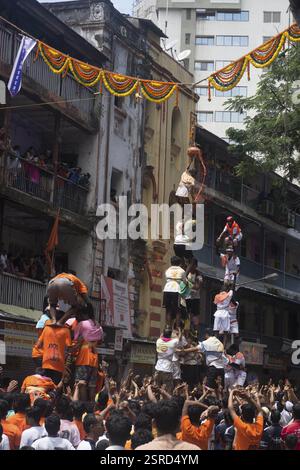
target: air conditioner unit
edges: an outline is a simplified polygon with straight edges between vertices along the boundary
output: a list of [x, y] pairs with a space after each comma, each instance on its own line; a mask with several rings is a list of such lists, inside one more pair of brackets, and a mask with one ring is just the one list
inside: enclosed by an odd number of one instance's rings
[[296, 220], [296, 216], [295, 212], [291, 211], [288, 211], [287, 218], [287, 223], [288, 227], [295, 228]]
[[263, 215], [272, 216], [270, 217], [274, 216], [274, 204], [272, 201], [268, 200], [265, 200], [262, 202], [261, 211]]

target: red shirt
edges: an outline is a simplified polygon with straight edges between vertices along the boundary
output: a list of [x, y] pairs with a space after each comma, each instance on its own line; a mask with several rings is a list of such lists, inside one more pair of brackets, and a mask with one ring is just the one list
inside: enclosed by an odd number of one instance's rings
[[300, 450], [300, 420], [295, 420], [295, 421], [289, 424], [282, 429], [281, 436], [282, 439], [285, 440], [287, 436], [291, 434], [295, 434], [296, 435], [298, 440], [295, 450]]

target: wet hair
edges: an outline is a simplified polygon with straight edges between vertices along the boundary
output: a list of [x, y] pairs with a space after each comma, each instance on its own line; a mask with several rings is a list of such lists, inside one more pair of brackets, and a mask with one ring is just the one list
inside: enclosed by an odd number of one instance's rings
[[172, 334], [172, 329], [170, 327], [166, 327], [163, 332], [163, 336], [166, 338], [171, 338]]
[[152, 441], [153, 439], [153, 437], [152, 432], [147, 429], [140, 429], [136, 431], [135, 432], [131, 439], [131, 448], [134, 450], [138, 447]]
[[180, 415], [181, 415], [185, 400], [185, 398], [183, 396], [179, 395], [174, 397], [173, 398], [173, 399], [176, 403], [179, 409]]
[[205, 330], [205, 334], [208, 336], [214, 336], [214, 333], [212, 329], [210, 328], [206, 328]]
[[140, 430], [140, 429], [152, 431], [152, 420], [150, 416], [146, 414], [142, 411], [137, 417], [135, 423], [135, 431]]
[[73, 411], [71, 405], [71, 401], [68, 397], [64, 396], [60, 397], [56, 404], [56, 407], [55, 407], [58, 414], [59, 415], [60, 415], [62, 419], [72, 420], [73, 418]]
[[45, 428], [49, 436], [57, 436], [58, 433], [60, 428], [60, 420], [59, 416], [53, 414], [46, 418], [45, 424]]
[[280, 411], [276, 410], [272, 410], [271, 413], [271, 422], [274, 426], [274, 424], [278, 424], [279, 423], [281, 418], [281, 414]]
[[84, 431], [87, 433], [89, 433], [92, 426], [96, 426], [98, 423], [98, 421], [95, 415], [90, 413], [91, 414], [88, 414], [84, 417], [83, 424]]
[[43, 417], [47, 417], [51, 415], [53, 411], [53, 407], [51, 403], [47, 400], [45, 400], [41, 398], [37, 398], [34, 402], [34, 406], [39, 407], [41, 411], [41, 416]]
[[108, 445], [110, 445], [108, 440], [106, 439], [101, 439], [96, 445], [96, 450], [103, 450], [108, 449], [106, 448], [110, 446]]
[[233, 424], [233, 420], [230, 412], [227, 408], [225, 411], [224, 409], [224, 414], [223, 414], [225, 422], [227, 426], [231, 426]]
[[32, 406], [34, 407], [28, 407], [26, 410], [26, 418], [34, 420], [34, 421], [38, 426], [42, 415], [41, 409], [37, 406]]
[[162, 400], [156, 404], [154, 416], [155, 422], [159, 433], [164, 434], [168, 434], [176, 432], [179, 427], [180, 419], [180, 411], [178, 405], [175, 400], [171, 399], [172, 400]]
[[191, 422], [194, 426], [199, 426], [200, 421], [200, 417], [203, 411], [203, 410], [200, 406], [194, 405], [190, 405], [188, 408], [188, 415]]
[[8, 402], [6, 400], [0, 399], [0, 420], [3, 419], [5, 419], [7, 414], [9, 410]]
[[182, 262], [182, 259], [177, 256], [173, 256], [171, 259], [171, 265], [174, 266], [180, 266]]
[[110, 443], [112, 445], [117, 445], [124, 446], [127, 440], [129, 439], [131, 430], [132, 424], [129, 418], [120, 413], [113, 412], [109, 417], [106, 422], [106, 427], [107, 433], [109, 437]]
[[82, 415], [85, 413], [86, 409], [85, 403], [80, 401], [77, 401], [73, 402], [71, 406], [72, 406], [73, 414], [75, 418], [76, 419], [80, 420], [82, 419]]
[[109, 398], [108, 393], [105, 389], [98, 394], [97, 402], [98, 407], [101, 411], [105, 409], [107, 406], [108, 400]]
[[248, 423], [253, 423], [253, 421], [255, 417], [255, 408], [252, 404], [246, 403], [241, 406], [241, 411], [243, 420]]
[[30, 395], [26, 393], [18, 393], [14, 399], [13, 406], [14, 411], [17, 413], [17, 412], [21, 412], [24, 413], [27, 408], [30, 407]]
[[298, 403], [296, 404], [294, 404], [293, 409], [293, 418], [296, 420], [300, 420], [300, 404]]
[[155, 412], [155, 406], [156, 404], [152, 402], [146, 402], [143, 406], [141, 412], [148, 416], [152, 419], [154, 418]]
[[238, 351], [239, 353], [239, 346], [235, 343], [230, 345], [227, 351], [228, 354], [233, 355], [237, 353]]

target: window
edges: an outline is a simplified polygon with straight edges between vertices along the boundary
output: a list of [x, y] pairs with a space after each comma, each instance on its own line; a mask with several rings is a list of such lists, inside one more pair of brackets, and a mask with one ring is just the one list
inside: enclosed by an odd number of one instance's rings
[[198, 121], [199, 123], [208, 122], [213, 122], [213, 112], [205, 111], [199, 111], [201, 112], [197, 112]]
[[217, 10], [219, 11], [214, 11], [196, 10], [196, 19], [200, 21], [237, 21], [235, 22], [244, 21], [249, 21], [249, 11], [232, 12]]
[[220, 46], [248, 46], [249, 42], [249, 40], [248, 36], [217, 36], [216, 39], [216, 44]]
[[[199, 87], [195, 89], [196, 93], [200, 96], [208, 96], [208, 87], [206, 86], [202, 87]], [[214, 89], [212, 87], [211, 91], [211, 95], [213, 95], [213, 93]]]
[[185, 36], [185, 44], [188, 45], [190, 44], [191, 35], [190, 33], [186, 33]]
[[217, 97], [233, 97], [240, 96], [247, 97], [247, 87], [243, 86], [238, 86], [228, 91], [222, 91], [216, 90], [215, 95]]
[[223, 61], [220, 60], [216, 61], [216, 70], [219, 70], [225, 67], [233, 62], [234, 61]]
[[186, 20], [191, 20], [191, 9], [187, 9], [186, 12]]
[[271, 38], [272, 40], [272, 36], [263, 36], [263, 43], [268, 42]]
[[194, 69], [196, 70], [205, 71], [214, 71], [214, 62], [204, 61], [195, 61], [194, 65]]
[[195, 41], [196, 45], [214, 45], [214, 36], [196, 36]]
[[246, 115], [238, 112], [228, 111], [217, 111], [215, 121], [218, 122], [238, 123], [243, 123], [245, 116]]
[[273, 12], [265, 11], [264, 14], [264, 23], [280, 23], [281, 21], [281, 12]]

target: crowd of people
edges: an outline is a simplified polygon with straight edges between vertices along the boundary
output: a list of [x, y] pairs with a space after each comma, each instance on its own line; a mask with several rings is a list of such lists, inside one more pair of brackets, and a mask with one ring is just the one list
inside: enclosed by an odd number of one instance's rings
[[1, 244], [0, 249], [0, 273], [5, 272], [17, 276], [21, 278], [27, 278], [35, 280], [41, 282], [45, 282], [48, 276], [46, 266], [45, 257], [41, 255], [37, 255], [29, 257], [24, 255], [21, 253], [15, 255], [9, 252], [5, 249], [3, 244]]

